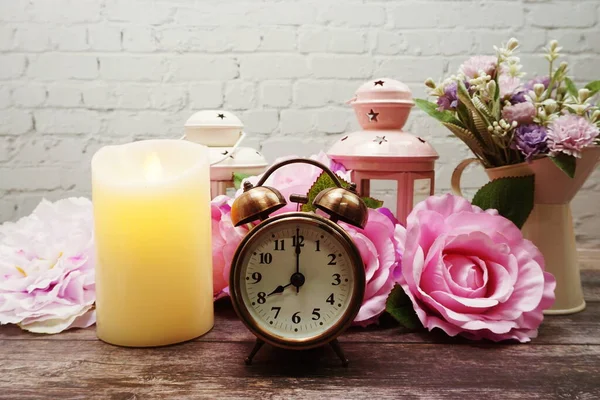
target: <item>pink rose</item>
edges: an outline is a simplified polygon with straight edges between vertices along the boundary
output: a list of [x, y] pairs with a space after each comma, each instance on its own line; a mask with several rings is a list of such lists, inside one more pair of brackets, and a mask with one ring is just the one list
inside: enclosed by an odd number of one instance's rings
[[232, 261], [237, 247], [249, 230], [245, 227], [234, 227], [230, 217], [231, 206], [229, 197], [222, 195], [215, 198], [211, 201], [212, 233], [212, 249], [213, 271], [213, 292], [215, 300], [228, 295], [229, 276]]
[[399, 224], [387, 209], [382, 208], [377, 210], [369, 209], [368, 222], [364, 229], [359, 229], [344, 223], [339, 223], [351, 236], [359, 250], [365, 266], [366, 282], [366, 290], [362, 305], [357, 316], [354, 321], [354, 325], [366, 326], [377, 321], [378, 318], [385, 309], [387, 298], [396, 283], [400, 273], [406, 231], [404, 227]]
[[495, 341], [510, 339], [526, 342], [537, 335], [537, 330], [543, 319], [543, 310], [549, 308], [554, 301], [555, 278], [544, 270], [544, 260], [539, 250], [529, 241], [524, 239], [520, 230], [510, 221], [498, 215], [495, 210], [484, 211], [460, 197], [448, 194], [441, 196], [433, 196], [418, 204], [409, 215], [402, 271], [399, 282], [411, 300], [419, 319], [427, 329], [439, 328], [452, 336], [459, 334], [472, 339], [489, 339]]
[[[272, 214], [272, 216], [280, 214], [285, 212], [296, 211], [296, 204], [288, 202], [290, 194], [307, 194], [313, 184], [323, 171], [318, 167], [307, 164], [298, 163], [285, 166], [279, 169], [270, 176], [266, 181], [265, 186], [273, 187], [280, 191], [288, 203], [285, 207]], [[350, 181], [350, 175], [342, 165], [331, 160], [325, 153], [322, 152], [317, 155], [310, 156], [310, 159], [318, 161], [330, 168], [337, 175], [343, 179]], [[254, 185], [258, 182], [262, 175], [245, 178]], [[292, 158], [296, 158], [296, 156], [290, 156], [288, 157], [278, 158], [275, 163], [283, 161]], [[236, 194], [237, 197], [243, 192], [240, 190]]]
[[502, 118], [511, 124], [515, 120], [519, 125], [526, 124], [531, 124], [536, 114], [536, 108], [532, 103], [528, 102], [524, 102], [504, 107], [502, 111]]

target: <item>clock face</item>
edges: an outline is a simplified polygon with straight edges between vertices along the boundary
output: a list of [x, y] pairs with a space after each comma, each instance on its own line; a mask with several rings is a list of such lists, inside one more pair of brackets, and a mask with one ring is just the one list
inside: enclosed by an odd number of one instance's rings
[[304, 213], [293, 213], [277, 216], [254, 229], [240, 246], [234, 261], [232, 275], [232, 295], [234, 302], [243, 311], [245, 323], [257, 334], [278, 342], [292, 342], [306, 345], [312, 342], [325, 341], [327, 337], [340, 333], [354, 318], [362, 300], [364, 288], [364, 269], [359, 254], [351, 240], [339, 226], [318, 216]]

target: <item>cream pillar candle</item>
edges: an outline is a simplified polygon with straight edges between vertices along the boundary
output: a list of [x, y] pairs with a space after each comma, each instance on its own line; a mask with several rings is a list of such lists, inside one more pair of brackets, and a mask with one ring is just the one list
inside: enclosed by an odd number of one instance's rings
[[212, 329], [214, 317], [213, 303], [209, 163], [208, 149], [201, 145], [181, 140], [149, 140], [116, 146], [108, 146], [99, 150], [92, 159], [92, 181], [97, 255], [96, 278], [97, 336], [105, 342], [125, 346], [160, 346], [190, 340]]

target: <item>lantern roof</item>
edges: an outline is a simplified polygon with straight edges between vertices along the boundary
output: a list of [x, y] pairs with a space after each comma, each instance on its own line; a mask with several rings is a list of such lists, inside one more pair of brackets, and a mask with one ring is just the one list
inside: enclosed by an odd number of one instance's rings
[[211, 147], [209, 150], [211, 164], [219, 162], [211, 166], [211, 180], [231, 180], [233, 172], [255, 175], [261, 174], [268, 165], [267, 161], [259, 151], [249, 147], [239, 147], [235, 149], [228, 147]]
[[411, 91], [407, 85], [399, 81], [389, 78], [379, 78], [377, 79], [366, 82], [359, 87], [355, 93], [355, 97], [349, 102], [352, 104], [366, 104], [389, 103], [404, 104], [402, 105], [413, 106], [414, 104]]

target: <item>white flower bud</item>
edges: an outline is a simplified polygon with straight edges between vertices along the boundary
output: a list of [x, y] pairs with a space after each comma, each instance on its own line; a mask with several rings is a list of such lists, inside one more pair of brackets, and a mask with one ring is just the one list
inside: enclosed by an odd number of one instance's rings
[[436, 85], [432, 78], [429, 78], [425, 81], [425, 85], [430, 88], [433, 89], [435, 89]]
[[509, 51], [513, 51], [514, 50], [518, 47], [519, 43], [517, 39], [513, 37], [512, 39], [511, 37], [507, 43], [506, 47]]
[[587, 99], [589, 99], [591, 92], [586, 88], [580, 88], [578, 92], [578, 98], [580, 103], [584, 103]]
[[540, 97], [544, 91], [545, 90], [545, 86], [543, 84], [539, 83], [538, 83], [534, 85], [533, 90], [536, 96]]
[[558, 105], [555, 100], [551, 99], [548, 99], [543, 102], [542, 103], [546, 112], [548, 115], [552, 114], [557, 110], [558, 106]]
[[558, 45], [558, 41], [556, 40], [551, 40], [549, 43], [549, 48], [551, 51], [555, 51]]

